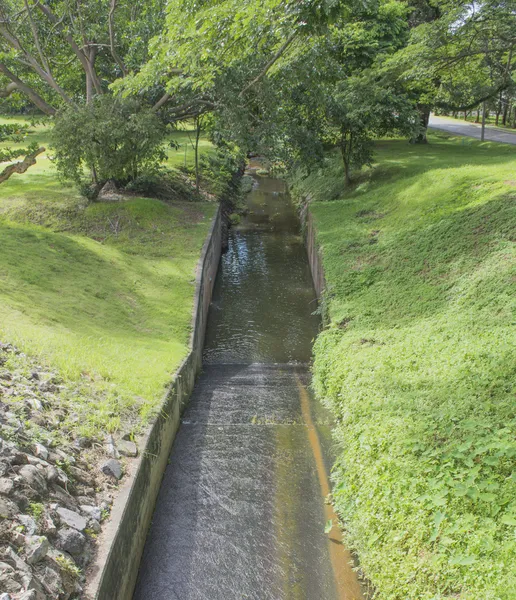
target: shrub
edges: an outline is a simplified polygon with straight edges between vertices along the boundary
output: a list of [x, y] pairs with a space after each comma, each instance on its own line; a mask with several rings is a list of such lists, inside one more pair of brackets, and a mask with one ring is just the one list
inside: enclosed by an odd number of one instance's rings
[[163, 146], [165, 127], [153, 111], [144, 107], [135, 99], [124, 99], [107, 96], [96, 97], [91, 104], [78, 108], [67, 108], [58, 114], [51, 138], [55, 162], [59, 171], [64, 178], [75, 181], [79, 185], [84, 182], [88, 170], [95, 185], [101, 185], [111, 179], [119, 185], [124, 185], [138, 178], [142, 173], [154, 170], [166, 158]]

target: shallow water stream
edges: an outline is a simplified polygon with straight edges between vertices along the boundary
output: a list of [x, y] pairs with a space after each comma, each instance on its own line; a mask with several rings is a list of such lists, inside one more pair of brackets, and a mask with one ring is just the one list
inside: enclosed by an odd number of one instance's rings
[[209, 316], [204, 355], [204, 369], [185, 413], [165, 475], [143, 557], [134, 599], [139, 600], [247, 600], [359, 600], [362, 595], [336, 526], [329, 535], [324, 533], [325, 522], [335, 517], [325, 498], [329, 492], [328, 475], [331, 451], [328, 414], [313, 400], [308, 390], [311, 347], [319, 327], [315, 295], [297, 216], [282, 181], [254, 175], [257, 184], [248, 197], [249, 213], [230, 233], [228, 252], [222, 257]]

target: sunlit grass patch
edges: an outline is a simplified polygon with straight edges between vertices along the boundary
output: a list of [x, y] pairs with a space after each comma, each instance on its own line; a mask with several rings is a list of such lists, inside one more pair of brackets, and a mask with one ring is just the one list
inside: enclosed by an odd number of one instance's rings
[[[0, 340], [12, 342], [73, 381], [85, 377], [108, 393], [109, 403], [89, 412], [88, 418], [92, 427], [102, 427], [107, 409], [113, 419], [123, 420], [124, 414], [137, 413], [144, 417], [155, 410], [174, 371], [188, 351], [195, 282], [195, 269], [216, 207], [215, 203], [191, 202], [168, 202], [136, 197], [117, 203], [87, 203], [74, 188], [60, 181], [52, 164], [45, 156], [23, 176], [14, 176], [0, 187]], [[47, 127], [39, 125], [35, 133], [46, 144]]]

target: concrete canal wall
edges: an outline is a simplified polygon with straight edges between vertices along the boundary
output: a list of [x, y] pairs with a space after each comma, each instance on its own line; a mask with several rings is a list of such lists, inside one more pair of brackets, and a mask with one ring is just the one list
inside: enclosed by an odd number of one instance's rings
[[314, 286], [318, 300], [320, 301], [326, 285], [322, 261], [321, 253], [316, 240], [316, 230], [313, 216], [310, 210], [310, 203], [308, 199], [304, 203], [300, 212], [300, 217], [304, 232], [305, 242]]
[[180, 417], [192, 393], [196, 378], [201, 369], [203, 347], [209, 307], [221, 252], [221, 212], [219, 207], [203, 249], [197, 269], [195, 295], [190, 344], [190, 352], [176, 372], [163, 400], [159, 414], [140, 444], [141, 455], [132, 472], [120, 489], [112, 510], [111, 519], [102, 535], [99, 546], [99, 553], [90, 571], [89, 581], [86, 591], [87, 597], [96, 600], [129, 600], [132, 596], [138, 572], [139, 565], [153, 513], [157, 496], [175, 437], [180, 424]]

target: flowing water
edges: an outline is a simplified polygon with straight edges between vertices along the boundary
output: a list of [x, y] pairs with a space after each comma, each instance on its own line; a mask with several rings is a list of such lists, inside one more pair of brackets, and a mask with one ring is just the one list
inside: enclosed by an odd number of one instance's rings
[[249, 212], [238, 227], [231, 228], [228, 251], [222, 257], [209, 315], [204, 354], [204, 368], [183, 419], [164, 478], [140, 569], [134, 600], [359, 600], [363, 598], [337, 527], [325, 534], [325, 524], [336, 516], [325, 500], [330, 490], [328, 480], [331, 446], [328, 415], [313, 399], [308, 391], [311, 347], [320, 322], [299, 220], [282, 181], [254, 174], [256, 185], [248, 197]]

